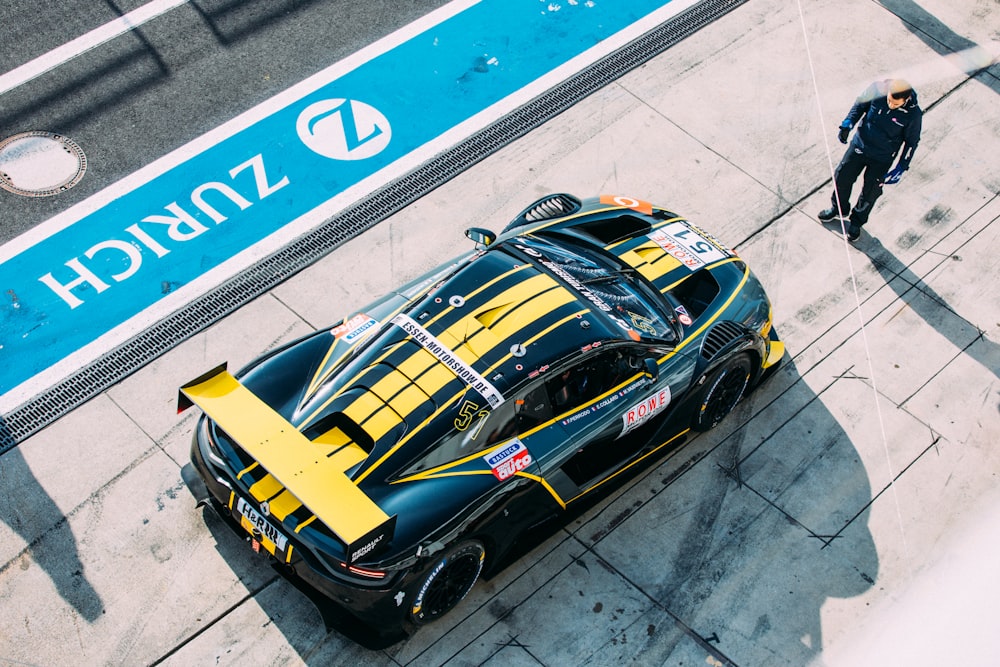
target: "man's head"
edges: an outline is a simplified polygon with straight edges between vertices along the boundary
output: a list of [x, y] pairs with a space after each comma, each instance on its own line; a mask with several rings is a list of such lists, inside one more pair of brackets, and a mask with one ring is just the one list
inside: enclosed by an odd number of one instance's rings
[[912, 88], [909, 83], [901, 79], [895, 79], [890, 82], [887, 94], [887, 103], [890, 109], [895, 109], [904, 105], [910, 98], [912, 94]]

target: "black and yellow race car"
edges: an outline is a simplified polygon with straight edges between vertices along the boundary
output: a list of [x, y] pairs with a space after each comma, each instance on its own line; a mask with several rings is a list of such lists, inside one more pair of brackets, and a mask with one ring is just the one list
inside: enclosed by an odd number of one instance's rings
[[772, 327], [772, 309], [764, 290], [745, 263], [710, 234], [673, 213], [631, 198], [607, 196], [583, 200], [561, 193], [534, 202], [498, 235], [476, 227], [467, 231], [476, 248], [345, 319], [267, 354], [233, 376], [222, 366], [181, 387], [179, 409], [195, 404], [203, 410], [192, 445], [193, 489], [291, 578], [328, 597], [371, 625], [413, 627], [438, 619], [463, 599], [485, 567], [499, 563], [521, 535], [622, 479], [626, 471], [682, 444], [691, 433], [711, 429], [780, 361], [785, 352]]

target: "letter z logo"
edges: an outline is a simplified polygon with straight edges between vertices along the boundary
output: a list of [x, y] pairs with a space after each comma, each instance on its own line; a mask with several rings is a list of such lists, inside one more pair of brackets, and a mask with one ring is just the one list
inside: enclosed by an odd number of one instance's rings
[[348, 161], [370, 158], [384, 150], [391, 140], [391, 126], [383, 114], [373, 107], [355, 100], [339, 99], [330, 99], [311, 104], [300, 113], [296, 125], [298, 136], [309, 149], [318, 154], [332, 159]]

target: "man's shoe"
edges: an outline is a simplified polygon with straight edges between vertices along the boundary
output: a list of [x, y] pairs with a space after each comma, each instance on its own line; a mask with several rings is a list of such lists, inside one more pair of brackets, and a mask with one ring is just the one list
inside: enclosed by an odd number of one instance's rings
[[852, 243], [853, 243], [859, 240], [861, 233], [861, 227], [852, 223], [848, 226], [847, 231], [847, 240]]
[[822, 222], [830, 222], [840, 217], [841, 217], [836, 209], [831, 207], [821, 211], [818, 215], [818, 219]]

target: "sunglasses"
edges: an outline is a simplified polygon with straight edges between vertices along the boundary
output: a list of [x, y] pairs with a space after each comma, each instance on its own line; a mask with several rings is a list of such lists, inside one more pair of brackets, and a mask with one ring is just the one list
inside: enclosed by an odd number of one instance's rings
[[890, 94], [891, 98], [898, 101], [903, 101], [909, 98], [910, 94], [910, 91], [901, 91], [895, 92]]

